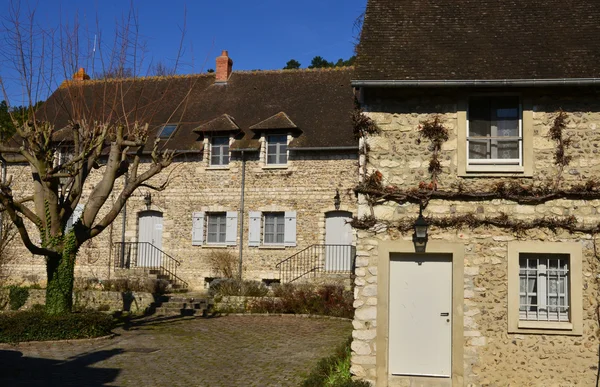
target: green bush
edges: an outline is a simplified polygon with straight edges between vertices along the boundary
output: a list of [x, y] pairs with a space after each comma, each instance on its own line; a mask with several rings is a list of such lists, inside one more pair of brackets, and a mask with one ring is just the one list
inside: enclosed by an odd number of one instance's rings
[[104, 291], [131, 292], [148, 292], [154, 294], [162, 294], [166, 293], [169, 282], [161, 279], [127, 278], [120, 278], [118, 279], [104, 280], [100, 282]]
[[14, 343], [18, 342], [91, 338], [108, 335], [115, 326], [115, 322], [112, 316], [102, 313], [97, 312], [85, 313], [72, 313], [60, 315], [48, 315], [36, 308], [35, 311], [30, 311], [8, 312], [0, 315], [0, 342]]
[[213, 297], [216, 296], [235, 296], [258, 297], [263, 297], [267, 295], [269, 291], [264, 283], [257, 281], [233, 279], [219, 279], [213, 281], [209, 289], [209, 295]]
[[340, 346], [333, 355], [319, 360], [316, 366], [302, 384], [303, 387], [371, 387], [369, 382], [357, 380], [352, 380], [350, 370], [350, 365], [351, 351], [350, 346], [353, 338], [349, 338], [344, 345]]
[[14, 286], [9, 286], [9, 300], [10, 310], [16, 311], [22, 307], [26, 302], [29, 297], [29, 289], [24, 287]]
[[338, 317], [352, 318], [354, 313], [353, 304], [353, 295], [351, 291], [345, 290], [343, 286], [337, 285], [325, 285], [317, 287], [310, 285], [301, 285], [285, 284], [274, 288], [273, 293], [276, 298], [253, 300], [249, 303], [248, 308], [251, 312], [258, 313], [284, 313], [324, 315]]

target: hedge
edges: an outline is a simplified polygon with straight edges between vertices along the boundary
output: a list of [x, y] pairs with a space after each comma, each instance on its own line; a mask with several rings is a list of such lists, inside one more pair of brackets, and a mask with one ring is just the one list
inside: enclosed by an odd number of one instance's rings
[[37, 341], [58, 340], [92, 338], [104, 336], [110, 334], [116, 323], [112, 316], [98, 312], [74, 313], [59, 315], [48, 315], [40, 310], [29, 311], [9, 312], [0, 314], [0, 342], [11, 343], [30, 341]]

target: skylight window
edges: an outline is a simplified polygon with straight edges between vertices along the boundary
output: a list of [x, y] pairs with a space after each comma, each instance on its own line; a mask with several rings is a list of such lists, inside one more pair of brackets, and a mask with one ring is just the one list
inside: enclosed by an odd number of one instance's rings
[[164, 125], [161, 131], [160, 130], [159, 138], [168, 138], [173, 134], [177, 127], [177, 125], [175, 124], [171, 125], [171, 124], [167, 125]]

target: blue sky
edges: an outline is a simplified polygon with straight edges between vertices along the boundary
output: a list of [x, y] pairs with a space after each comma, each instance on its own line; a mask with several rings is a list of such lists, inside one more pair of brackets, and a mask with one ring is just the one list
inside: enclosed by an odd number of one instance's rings
[[[132, 4], [139, 17], [139, 36], [146, 44], [145, 63], [161, 61], [171, 67], [177, 55], [184, 20], [186, 24], [183, 53], [177, 73], [196, 73], [215, 67], [215, 59], [225, 48], [234, 62], [234, 70], [273, 69], [282, 68], [288, 60], [294, 58], [306, 68], [314, 56], [319, 55], [331, 61], [353, 56], [353, 22], [365, 8], [366, 0], [305, 0], [301, 1], [273, 0], [254, 1], [232, 0], [227, 1], [181, 0], [160, 1], [154, 0], [132, 0]], [[21, 6], [28, 5], [36, 8], [36, 22], [45, 28], [57, 26], [73, 19], [77, 15], [84, 34], [83, 40], [93, 40], [94, 34], [101, 33], [105, 38], [114, 34], [116, 21], [128, 13], [131, 3], [123, 0], [49, 0], [43, 1], [21, 0]], [[0, 75], [7, 79], [11, 77], [9, 66], [3, 65], [0, 69]], [[7, 10], [11, 0], [0, 0], [1, 10]], [[9, 94], [14, 95], [19, 88], [10, 84]]]

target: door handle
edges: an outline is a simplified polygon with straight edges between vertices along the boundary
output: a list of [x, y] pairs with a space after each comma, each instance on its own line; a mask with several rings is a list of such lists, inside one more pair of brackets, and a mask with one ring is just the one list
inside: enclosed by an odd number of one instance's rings
[[440, 316], [446, 317], [449, 316], [449, 312], [442, 312], [444, 313], [440, 313]]

